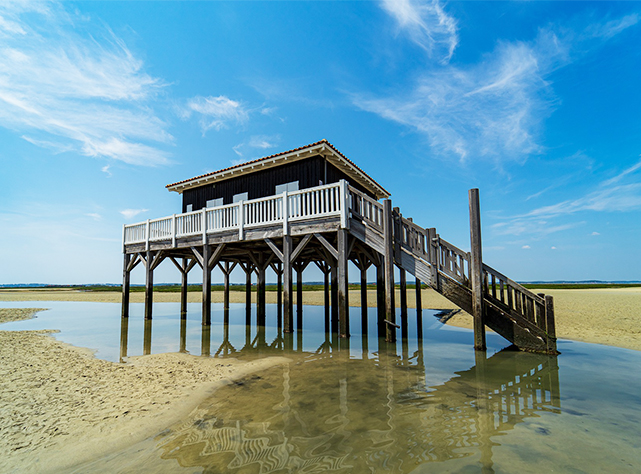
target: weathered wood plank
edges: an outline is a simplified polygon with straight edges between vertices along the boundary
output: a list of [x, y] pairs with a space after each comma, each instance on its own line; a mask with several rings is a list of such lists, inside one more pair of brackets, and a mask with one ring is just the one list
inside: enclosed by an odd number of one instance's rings
[[476, 350], [486, 350], [485, 331], [485, 317], [483, 291], [483, 269], [482, 254], [481, 231], [479, 196], [479, 190], [475, 188], [469, 191], [470, 237], [471, 246], [470, 269], [471, 282], [473, 297], [474, 335], [474, 345]]

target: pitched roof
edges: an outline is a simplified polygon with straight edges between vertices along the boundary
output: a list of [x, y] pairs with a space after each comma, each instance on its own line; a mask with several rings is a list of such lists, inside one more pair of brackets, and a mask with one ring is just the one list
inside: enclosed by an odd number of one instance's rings
[[389, 197], [391, 194], [326, 140], [323, 139], [317, 142], [304, 146], [233, 166], [185, 180], [166, 185], [167, 190], [181, 193], [188, 189], [231, 178], [240, 175], [279, 165], [286, 161], [294, 161], [316, 155], [323, 155], [334, 165], [352, 179], [374, 194], [377, 199]]

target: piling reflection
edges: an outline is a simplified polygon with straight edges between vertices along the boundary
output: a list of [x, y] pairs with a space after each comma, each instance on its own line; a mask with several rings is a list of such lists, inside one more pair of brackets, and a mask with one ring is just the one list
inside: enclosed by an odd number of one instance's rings
[[[493, 473], [493, 449], [500, 444], [500, 437], [528, 418], [544, 411], [560, 413], [558, 367], [556, 357], [503, 350], [486, 359], [485, 353], [477, 351], [475, 365], [464, 371], [454, 372], [449, 380], [431, 387], [427, 382], [431, 368], [425, 366], [422, 326], [413, 341], [403, 340], [398, 344], [377, 340], [377, 352], [362, 351], [362, 358], [356, 358], [343, 341], [332, 338], [331, 321], [327, 321], [324, 339], [315, 351], [302, 351], [300, 343], [293, 344], [299, 334], [284, 334], [279, 330], [276, 337], [268, 340], [264, 320], [257, 321], [254, 338], [236, 351], [230, 341], [229, 320], [225, 318], [222, 344], [216, 354], [257, 355], [285, 354], [294, 361], [221, 388], [187, 420], [159, 438], [163, 459], [174, 459], [183, 467], [204, 467], [206, 472], [316, 472], [348, 470], [352, 472], [415, 472], [418, 466], [428, 463], [451, 461], [471, 472]], [[207, 356], [212, 329], [204, 326], [202, 353]], [[373, 346], [366, 333], [360, 335], [366, 348]]]

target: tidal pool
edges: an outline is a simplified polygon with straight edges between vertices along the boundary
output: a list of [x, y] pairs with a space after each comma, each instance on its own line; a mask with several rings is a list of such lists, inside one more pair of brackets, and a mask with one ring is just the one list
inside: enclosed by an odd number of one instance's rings
[[248, 314], [244, 305], [231, 305], [229, 312], [213, 304], [211, 327], [202, 329], [198, 304], [190, 305], [187, 319], [180, 321], [178, 304], [164, 303], [154, 305], [154, 321], [144, 324], [142, 305], [132, 304], [130, 321], [121, 326], [119, 305], [98, 303], [37, 302], [2, 303], [1, 307], [51, 307], [33, 320], [1, 325], [0, 330], [60, 329], [57, 339], [96, 350], [96, 356], [115, 361], [127, 356], [170, 351], [184, 351], [198, 356], [248, 359], [276, 355], [289, 357], [289, 362], [220, 388], [183, 421], [130, 448], [78, 467], [74, 472], [204, 472], [208, 473], [369, 472], [411, 473], [637, 472], [641, 471], [641, 379], [638, 375], [641, 352], [598, 345], [559, 340], [560, 357], [543, 356], [509, 350], [503, 338], [488, 332], [488, 353], [474, 352], [472, 331], [443, 326], [436, 311], [424, 311], [421, 319], [410, 309], [407, 338], [399, 328], [397, 344], [388, 344], [377, 338], [376, 311], [369, 310], [364, 319], [360, 308], [350, 308], [350, 339], [342, 340], [333, 335], [323, 307], [303, 307], [303, 329], [283, 335], [275, 306], [268, 305], [265, 321], [257, 324], [253, 307]]

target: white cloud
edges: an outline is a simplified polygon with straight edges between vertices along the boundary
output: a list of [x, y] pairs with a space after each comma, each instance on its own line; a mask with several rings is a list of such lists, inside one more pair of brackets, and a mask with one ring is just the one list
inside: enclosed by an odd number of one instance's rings
[[105, 173], [108, 175], [106, 176], [110, 178], [113, 176], [110, 170], [110, 165], [106, 165], [101, 168], [101, 172]]
[[35, 145], [59, 151], [75, 151], [90, 156], [105, 157], [141, 165], [155, 165], [168, 163], [168, 153], [157, 148], [157, 144], [167, 144], [173, 140], [165, 125], [145, 103], [149, 100], [155, 98], [165, 86], [161, 81], [145, 73], [142, 61], [136, 58], [121, 39], [103, 26], [95, 27], [93, 21], [69, 13], [59, 4], [8, 3], [0, 6], [0, 126], [25, 132], [24, 138]]
[[100, 221], [102, 218], [102, 216], [100, 214], [96, 213], [87, 213], [86, 215], [96, 221]]
[[600, 235], [600, 233], [595, 231], [591, 233], [592, 236], [596, 236]]
[[228, 126], [230, 122], [241, 124], [245, 123], [248, 119], [248, 112], [242, 104], [225, 96], [211, 97], [213, 96], [206, 97], [198, 96], [188, 100], [186, 106], [180, 110], [180, 114], [183, 119], [189, 119], [195, 112], [199, 117], [199, 121], [203, 135], [210, 129], [220, 130]]
[[389, 15], [395, 19], [400, 30], [407, 34], [412, 41], [427, 52], [430, 57], [436, 55], [440, 56], [443, 63], [450, 60], [458, 44], [457, 23], [455, 19], [447, 14], [438, 0], [425, 1], [409, 0], [381, 0], [382, 7]]
[[148, 211], [148, 209], [126, 209], [119, 212], [127, 219], [131, 219], [136, 216], [140, 214]]
[[553, 247], [552, 245], [551, 250], [555, 250], [558, 248], [554, 246]]
[[[406, 126], [424, 136], [435, 154], [465, 162], [472, 158], [493, 161], [499, 167], [506, 161], [524, 162], [530, 154], [543, 152], [539, 137], [542, 121], [551, 114], [556, 104], [549, 78], [553, 72], [586, 54], [609, 38], [636, 22], [635, 17], [609, 25], [592, 25], [593, 32], [576, 35], [563, 28], [548, 27], [540, 30], [535, 38], [529, 41], [498, 42], [492, 51], [484, 55], [479, 62], [467, 66], [427, 64], [411, 85], [402, 87], [396, 86], [387, 93], [353, 93], [352, 100], [357, 107]], [[409, 3], [390, 0], [385, 5], [397, 5], [398, 16], [411, 24], [417, 20], [411, 8], [404, 10]], [[605, 27], [611, 34], [595, 34]]]
[[[233, 150], [238, 156], [243, 157], [245, 153], [242, 151], [246, 148], [254, 148], [263, 150], [276, 147], [280, 140], [280, 135], [267, 136], [269, 135], [257, 135], [250, 137], [249, 141], [241, 143], [233, 147]], [[242, 162], [242, 159], [237, 161]]]
[[529, 249], [532, 248], [528, 245], [524, 245], [523, 244], [522, 249]]

